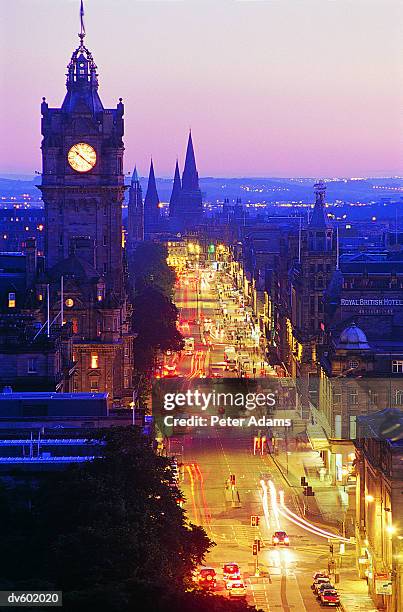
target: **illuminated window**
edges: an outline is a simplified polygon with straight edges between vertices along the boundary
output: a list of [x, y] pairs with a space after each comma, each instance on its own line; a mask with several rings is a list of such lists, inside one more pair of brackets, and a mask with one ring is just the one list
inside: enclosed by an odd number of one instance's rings
[[97, 292], [97, 299], [99, 302], [103, 300], [104, 296], [104, 288], [102, 287], [98, 287]]
[[91, 378], [90, 381], [90, 392], [95, 393], [97, 393], [99, 390], [99, 382], [97, 378]]
[[16, 306], [16, 296], [14, 292], [10, 292], [8, 295], [8, 307], [11, 308], [15, 308]]
[[65, 301], [65, 305], [69, 308], [73, 307], [74, 305], [74, 300], [71, 298], [67, 298]]
[[74, 334], [78, 334], [79, 330], [78, 321], [77, 319], [72, 319], [72, 331]]
[[395, 360], [393, 361], [392, 362], [392, 373], [403, 373], [403, 360]]
[[43, 294], [41, 293], [38, 294], [38, 299], [39, 301], [43, 301]]
[[349, 368], [354, 369], [355, 369], [359, 366], [359, 362], [356, 360], [351, 360], [349, 363]]
[[97, 354], [92, 354], [91, 357], [91, 367], [92, 369], [96, 369], [99, 367], [98, 363], [99, 359]]

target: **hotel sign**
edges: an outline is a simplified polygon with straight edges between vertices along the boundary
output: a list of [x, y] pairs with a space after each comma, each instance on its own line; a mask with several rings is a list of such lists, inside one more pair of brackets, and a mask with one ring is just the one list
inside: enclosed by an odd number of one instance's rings
[[348, 310], [354, 310], [357, 314], [364, 315], [394, 315], [395, 310], [403, 307], [403, 299], [382, 297], [374, 298], [341, 298], [340, 303], [341, 308]]

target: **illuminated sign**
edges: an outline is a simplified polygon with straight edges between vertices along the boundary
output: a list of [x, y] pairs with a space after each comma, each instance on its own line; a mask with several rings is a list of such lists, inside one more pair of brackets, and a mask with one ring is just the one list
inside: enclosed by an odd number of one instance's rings
[[399, 299], [384, 298], [374, 299], [366, 299], [362, 298], [358, 299], [346, 299], [342, 298], [340, 302], [341, 306], [382, 306], [386, 307], [395, 306], [403, 306], [403, 300]]

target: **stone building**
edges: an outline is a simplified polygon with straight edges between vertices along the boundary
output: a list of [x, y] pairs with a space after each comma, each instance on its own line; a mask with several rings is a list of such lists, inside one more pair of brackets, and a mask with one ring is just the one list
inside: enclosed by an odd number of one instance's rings
[[367, 579], [369, 592], [377, 608], [391, 612], [400, 612], [403, 608], [403, 507], [402, 503], [403, 487], [403, 414], [402, 410], [386, 409], [370, 415], [359, 417], [356, 445], [356, 472], [357, 476], [356, 503], [357, 510], [356, 523], [356, 537], [358, 566], [361, 577]]

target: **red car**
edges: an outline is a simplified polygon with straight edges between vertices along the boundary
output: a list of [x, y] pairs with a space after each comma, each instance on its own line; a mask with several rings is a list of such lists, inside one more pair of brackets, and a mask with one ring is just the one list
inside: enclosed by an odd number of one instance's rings
[[202, 588], [209, 589], [215, 588], [217, 584], [216, 576], [216, 572], [214, 568], [208, 567], [203, 567], [198, 570], [197, 576], [197, 582]]
[[321, 605], [326, 606], [338, 606], [340, 602], [340, 599], [338, 594], [336, 590], [332, 589], [326, 590], [328, 589], [324, 589], [320, 594], [320, 601]]
[[272, 539], [272, 543], [274, 546], [281, 545], [289, 546], [289, 538], [286, 532], [284, 531], [277, 531], [273, 534]]
[[235, 580], [240, 579], [240, 569], [237, 563], [226, 563], [223, 567], [223, 578], [225, 581], [230, 580]]

